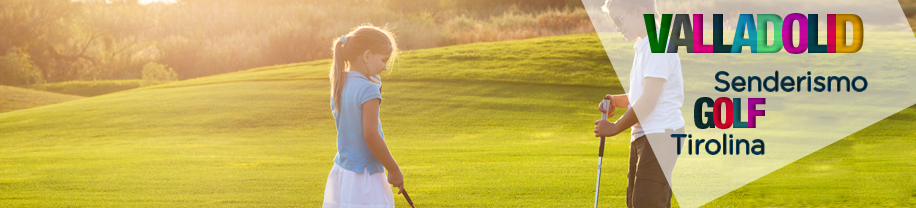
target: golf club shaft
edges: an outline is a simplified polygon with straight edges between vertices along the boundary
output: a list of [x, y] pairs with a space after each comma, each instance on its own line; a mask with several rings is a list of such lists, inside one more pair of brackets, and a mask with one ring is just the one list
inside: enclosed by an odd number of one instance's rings
[[[605, 136], [600, 137], [599, 152], [599, 161], [597, 177], [596, 184], [595, 196], [594, 207], [597, 208], [599, 195], [600, 185], [600, 181], [602, 164], [605, 142]], [[610, 112], [609, 105], [610, 107], [610, 99], [606, 98], [602, 101], [602, 106], [606, 112], [602, 113], [602, 120], [607, 120], [608, 115]]]
[[601, 141], [599, 153], [599, 161], [597, 177], [595, 195], [595, 200], [594, 207], [597, 208], [599, 195], [600, 185], [600, 181], [602, 165], [603, 155], [603, 149], [605, 137], [601, 137]]
[[416, 208], [415, 207], [411, 199], [406, 191], [406, 189], [404, 189], [403, 188], [402, 193], [409, 204], [412, 208]]

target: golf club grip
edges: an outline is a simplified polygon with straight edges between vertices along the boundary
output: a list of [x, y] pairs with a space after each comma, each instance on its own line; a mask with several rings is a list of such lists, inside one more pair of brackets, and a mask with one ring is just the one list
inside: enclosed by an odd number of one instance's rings
[[[603, 108], [604, 108], [606, 112], [602, 113], [602, 120], [607, 120], [610, 113], [610, 108], [609, 110], [610, 104], [610, 99], [606, 98], [604, 98], [601, 104]], [[603, 136], [602, 136], [600, 141], [599, 150], [599, 157], [603, 157], [605, 141], [605, 137]]]
[[605, 98], [601, 104], [603, 108], [604, 108], [606, 112], [603, 113], [601, 118], [603, 119], [601, 120], [607, 120], [608, 118], [608, 116], [611, 112], [610, 108], [609, 110], [610, 104], [610, 99]]
[[406, 191], [406, 190], [405, 188], [402, 192], [402, 193], [410, 206], [413, 208], [415, 208], [415, 207], [411, 199]]
[[599, 157], [603, 157], [605, 142], [605, 137], [602, 136], [600, 139], [599, 152]]

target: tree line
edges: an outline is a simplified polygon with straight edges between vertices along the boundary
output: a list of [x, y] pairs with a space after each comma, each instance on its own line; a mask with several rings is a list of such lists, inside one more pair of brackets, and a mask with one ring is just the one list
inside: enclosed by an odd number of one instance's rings
[[144, 76], [143, 68], [151, 63], [174, 72], [179, 80], [235, 71], [262, 66], [301, 62], [329, 58], [331, 40], [358, 25], [367, 23], [391, 27], [396, 33], [401, 46], [408, 50], [484, 41], [492, 41], [574, 33], [594, 32], [579, 0], [441, 0], [437, 1], [377, 0], [302, 1], [286, 0], [181, 0], [172, 4], [156, 3], [142, 5], [133, 0], [0, 0], [0, 85], [25, 85], [38, 83], [82, 80], [138, 79]]

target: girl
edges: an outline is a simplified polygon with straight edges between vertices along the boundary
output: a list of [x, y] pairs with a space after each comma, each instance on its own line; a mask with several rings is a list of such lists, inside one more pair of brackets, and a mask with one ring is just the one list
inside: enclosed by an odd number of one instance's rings
[[[334, 159], [334, 164], [328, 178], [325, 191], [323, 207], [340, 208], [371, 208], [394, 207], [393, 195], [387, 183], [400, 188], [398, 195], [403, 191], [403, 176], [397, 164], [391, 155], [384, 140], [379, 117], [379, 106], [381, 102], [380, 81], [376, 81], [379, 73], [387, 70], [387, 63], [395, 57], [398, 50], [392, 32], [372, 26], [361, 26], [334, 41], [333, 47], [334, 59], [330, 71], [331, 93], [331, 109], [336, 122], [338, 152]], [[387, 181], [384, 172], [388, 170]]]

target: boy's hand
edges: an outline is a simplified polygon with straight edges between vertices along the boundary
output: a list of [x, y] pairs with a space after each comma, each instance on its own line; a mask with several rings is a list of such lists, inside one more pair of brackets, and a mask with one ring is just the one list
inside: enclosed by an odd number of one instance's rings
[[400, 170], [389, 170], [388, 177], [388, 183], [395, 187], [400, 187], [403, 191], [404, 179], [403, 181], [403, 176]]
[[595, 137], [608, 136], [613, 136], [620, 132], [616, 132], [618, 133], [613, 132], [614, 126], [617, 124], [609, 122], [606, 120], [598, 120], [596, 121], [595, 122], [595, 130], [594, 128]]
[[[610, 107], [610, 113], [608, 114], [608, 118], [615, 116], [613, 112], [616, 107], [614, 104], [615, 103], [612, 95], [608, 94], [607, 96], [606, 94], [606, 98], [610, 99], [609, 102], [610, 102], [608, 106]], [[608, 110], [604, 108], [602, 104], [603, 104], [604, 100], [602, 100], [598, 105], [598, 110], [603, 113], [608, 113]]]

